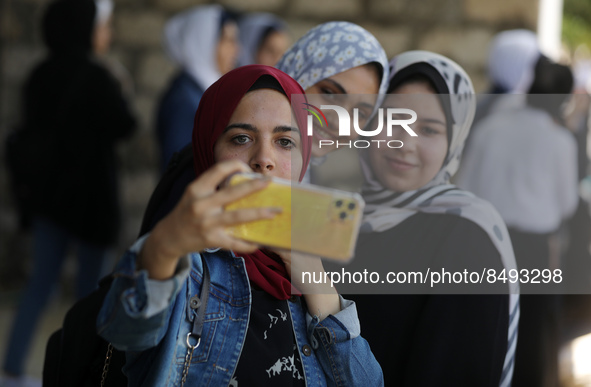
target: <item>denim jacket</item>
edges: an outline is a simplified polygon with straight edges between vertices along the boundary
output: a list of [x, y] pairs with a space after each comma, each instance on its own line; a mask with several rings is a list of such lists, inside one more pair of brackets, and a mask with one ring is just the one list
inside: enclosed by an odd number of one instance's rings
[[[193, 351], [185, 386], [228, 386], [236, 368], [245, 341], [251, 306], [251, 290], [243, 258], [226, 251], [215, 250], [199, 254], [195, 253], [181, 259], [175, 277], [166, 281], [148, 280], [146, 271], [136, 272], [136, 258], [146, 238], [142, 238], [125, 254], [115, 270], [115, 277], [97, 320], [98, 333], [120, 350], [126, 351], [126, 364], [123, 370], [128, 378], [130, 386], [180, 386], [188, 352], [187, 335], [191, 332], [193, 316], [188, 306], [191, 296], [200, 295], [203, 268], [201, 259], [207, 260], [211, 284], [200, 345]], [[382, 371], [365, 340], [361, 337], [355, 304], [341, 298], [341, 311], [322, 320], [308, 315], [299, 297], [292, 297], [288, 302], [295, 339], [302, 362], [306, 386], [357, 386], [370, 387], [383, 385]]]

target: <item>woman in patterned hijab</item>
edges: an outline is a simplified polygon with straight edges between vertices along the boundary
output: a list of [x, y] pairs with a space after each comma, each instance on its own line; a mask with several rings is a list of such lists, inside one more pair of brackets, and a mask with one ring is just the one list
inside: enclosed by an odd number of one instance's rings
[[[361, 150], [361, 160], [365, 181], [362, 194], [366, 202], [364, 222], [356, 254], [356, 263], [380, 272], [423, 269], [451, 271], [493, 269], [498, 273], [516, 268], [512, 247], [506, 227], [499, 214], [489, 203], [455, 187], [449, 181], [459, 166], [462, 150], [474, 116], [475, 98], [471, 81], [463, 69], [448, 58], [427, 51], [409, 51], [392, 59], [387, 95], [380, 114], [393, 107], [413, 109], [418, 117], [410, 126], [416, 137], [396, 125], [388, 139], [385, 131], [371, 139], [398, 140], [403, 145], [395, 149], [384, 146]], [[492, 386], [510, 385], [512, 375], [517, 323], [519, 316], [519, 287], [504, 283], [492, 290], [482, 287], [431, 288], [421, 294], [403, 297], [388, 295], [355, 298], [364, 332], [384, 370], [386, 385], [431, 385], [435, 384]], [[378, 309], [386, 314], [380, 319], [391, 324], [386, 328], [376, 321], [374, 312]], [[438, 293], [472, 294], [462, 296], [432, 295]], [[398, 285], [401, 291], [408, 293], [408, 287]], [[380, 288], [384, 292], [395, 292], [390, 284], [390, 289]]]
[[[347, 98], [339, 99], [339, 104], [349, 111], [352, 118], [353, 107], [360, 110], [359, 126], [363, 127], [370, 118], [375, 110], [378, 94], [385, 94], [388, 76], [388, 60], [383, 48], [374, 36], [363, 28], [353, 23], [340, 21], [324, 23], [312, 29], [296, 42], [284, 55], [276, 67], [296, 79], [304, 89], [310, 103], [316, 106], [323, 104], [331, 105], [335, 103], [333, 98], [335, 94], [348, 94]], [[319, 140], [332, 140], [335, 145], [337, 141], [348, 142], [355, 139], [351, 136], [339, 137], [336, 113], [324, 111], [329, 125], [321, 128], [315, 121], [312, 156], [318, 158], [336, 149], [336, 145], [319, 148]]]

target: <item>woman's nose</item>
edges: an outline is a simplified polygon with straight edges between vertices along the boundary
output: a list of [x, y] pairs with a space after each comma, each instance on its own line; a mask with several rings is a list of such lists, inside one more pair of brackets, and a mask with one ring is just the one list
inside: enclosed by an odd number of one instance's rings
[[250, 162], [250, 166], [253, 171], [263, 174], [269, 174], [275, 169], [276, 165], [273, 153], [272, 145], [262, 144], [257, 147], [253, 149], [253, 153]]
[[[416, 150], [418, 143], [419, 137], [417, 136], [411, 136], [410, 134], [403, 130], [400, 134], [398, 139], [403, 142], [403, 146], [399, 149], [407, 152], [412, 152]], [[415, 128], [411, 126], [412, 129], [415, 130]]]
[[[401, 141], [403, 145], [396, 151], [408, 152], [415, 151], [417, 146], [417, 142], [419, 138], [418, 136], [412, 136], [405, 130], [399, 127], [395, 127], [392, 131], [392, 137], [387, 140], [396, 140]], [[414, 131], [418, 130], [418, 126], [412, 125], [408, 126]]]

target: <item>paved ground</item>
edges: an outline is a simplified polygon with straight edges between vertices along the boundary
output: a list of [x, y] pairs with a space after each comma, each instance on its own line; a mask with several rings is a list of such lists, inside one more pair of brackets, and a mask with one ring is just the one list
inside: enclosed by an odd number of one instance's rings
[[[43, 318], [39, 325], [34, 337], [26, 367], [26, 373], [31, 376], [41, 379], [45, 352], [45, 348], [47, 340], [54, 331], [60, 328], [66, 312], [73, 302], [71, 298], [63, 296], [57, 295], [48, 307]], [[18, 292], [0, 292], [0, 364], [3, 364], [7, 345], [9, 332], [16, 309]]]
[[[30, 241], [26, 236], [21, 239], [7, 241], [7, 256], [23, 258], [17, 261], [0, 260], [0, 374], [4, 358], [10, 329], [22, 288], [24, 287], [27, 276], [27, 268], [29, 263], [27, 258], [30, 254], [28, 247]], [[26, 374], [41, 379], [45, 352], [46, 343], [50, 335], [62, 326], [63, 319], [67, 311], [74, 303], [73, 292], [73, 286], [76, 269], [76, 261], [73, 256], [68, 256], [65, 261], [61, 276], [61, 281], [36, 330], [26, 366]]]

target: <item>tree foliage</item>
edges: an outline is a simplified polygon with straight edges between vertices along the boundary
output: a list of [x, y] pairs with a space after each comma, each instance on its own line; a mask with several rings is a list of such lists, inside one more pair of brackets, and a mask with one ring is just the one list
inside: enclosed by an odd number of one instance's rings
[[572, 49], [574, 49], [581, 44], [584, 44], [591, 48], [591, 0], [564, 0], [563, 22], [562, 31], [562, 40]]

